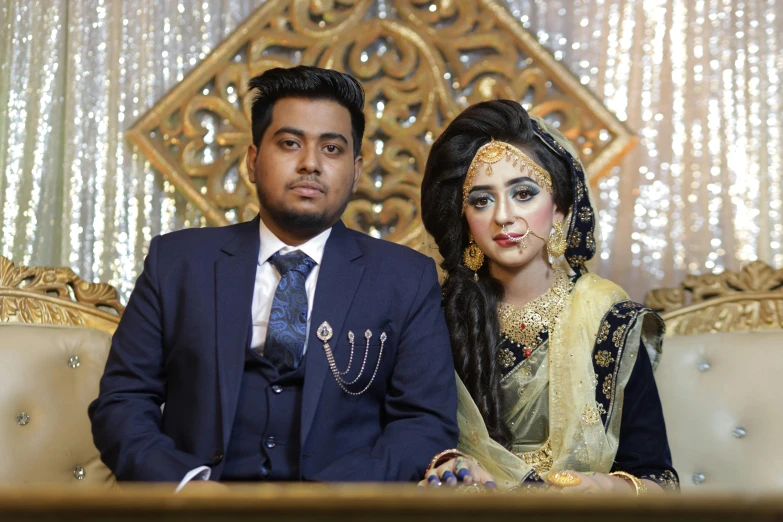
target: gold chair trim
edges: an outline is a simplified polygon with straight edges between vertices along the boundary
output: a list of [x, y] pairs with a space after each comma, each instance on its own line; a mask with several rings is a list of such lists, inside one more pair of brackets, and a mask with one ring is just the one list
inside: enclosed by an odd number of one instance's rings
[[17, 266], [8, 258], [0, 256], [0, 323], [15, 323], [42, 324], [92, 327], [112, 333], [118, 323], [125, 306], [120, 303], [117, 289], [106, 283], [90, 283], [82, 279], [69, 268], [30, 267], [22, 265]]
[[667, 325], [667, 336], [738, 331], [783, 329], [783, 269], [774, 269], [762, 261], [755, 261], [737, 271], [728, 271], [718, 274], [691, 275], [677, 288], [656, 289], [648, 292], [644, 304], [661, 313]]

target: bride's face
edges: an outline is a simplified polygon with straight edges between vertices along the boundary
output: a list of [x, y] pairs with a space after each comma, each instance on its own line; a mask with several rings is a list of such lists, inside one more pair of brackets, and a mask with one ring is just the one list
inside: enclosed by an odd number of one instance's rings
[[[534, 234], [548, 239], [554, 220], [563, 220], [563, 214], [557, 210], [553, 196], [529, 177], [527, 170], [520, 172], [519, 168], [503, 160], [492, 165], [492, 174], [487, 174], [487, 166], [482, 164], [475, 178], [473, 187], [469, 194], [468, 203], [465, 214], [471, 231], [476, 243], [490, 260], [504, 268], [521, 268], [533, 260], [545, 260], [545, 242]], [[531, 231], [526, 240], [526, 248], [511, 239], [523, 237], [529, 224]], [[505, 235], [502, 230], [505, 224]]]

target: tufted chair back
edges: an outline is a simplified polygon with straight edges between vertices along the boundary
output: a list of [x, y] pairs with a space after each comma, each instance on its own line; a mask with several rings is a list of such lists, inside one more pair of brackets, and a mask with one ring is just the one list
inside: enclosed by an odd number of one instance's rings
[[109, 469], [103, 464], [93, 443], [87, 407], [98, 394], [100, 380], [110, 348], [111, 338], [123, 308], [118, 302], [116, 290], [107, 284], [91, 284], [80, 279], [69, 269], [52, 269], [17, 266], [0, 255], [0, 425], [0, 483], [44, 483], [49, 482], [113, 486], [115, 481]]
[[656, 373], [656, 380], [662, 401], [674, 466], [679, 472], [682, 491], [709, 491], [758, 493], [783, 491], [783, 412], [778, 391], [783, 370], [783, 270], [775, 270], [760, 262], [755, 262], [739, 272], [725, 272], [719, 275], [691, 276], [679, 288], [655, 290], [649, 293], [646, 300], [648, 306], [661, 311], [667, 326], [663, 357]]

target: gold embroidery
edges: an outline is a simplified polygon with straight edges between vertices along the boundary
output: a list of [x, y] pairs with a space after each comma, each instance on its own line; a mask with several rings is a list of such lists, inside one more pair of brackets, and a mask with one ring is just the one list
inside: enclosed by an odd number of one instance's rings
[[599, 344], [603, 343], [608, 337], [609, 332], [610, 328], [609, 324], [607, 322], [603, 322], [597, 337], [596, 343]]
[[551, 470], [553, 462], [551, 444], [548, 438], [543, 445], [539, 449], [528, 452], [515, 452], [514, 454], [526, 463], [532, 467], [536, 474], [544, 473]]
[[578, 230], [571, 230], [569, 234], [569, 244], [571, 248], [578, 248], [582, 239], [582, 233]]
[[660, 475], [653, 474], [641, 476], [640, 478], [648, 479], [655, 482], [660, 485], [663, 490], [673, 492], [677, 491], [679, 488], [679, 481], [675, 474], [670, 470], [666, 470]]
[[575, 449], [575, 456], [578, 461], [584, 464], [589, 463], [589, 454], [586, 447], [582, 446]]
[[601, 367], [605, 368], [609, 366], [609, 365], [616, 360], [612, 356], [611, 352], [603, 350], [604, 351], [598, 351], [595, 356], [596, 363]]
[[613, 376], [608, 374], [605, 378], [602, 388], [602, 390], [608, 400], [611, 398], [613, 387]]
[[532, 369], [530, 366], [526, 364], [522, 364], [518, 370], [519, 373], [521, 378], [528, 380], [533, 377], [532, 376]]
[[516, 360], [516, 357], [510, 349], [506, 348], [502, 348], [497, 355], [497, 359], [500, 364], [505, 368], [509, 368], [513, 366]]
[[577, 179], [576, 182], [575, 186], [575, 190], [577, 195], [577, 201], [580, 202], [584, 196], [585, 192], [585, 188], [584, 183], [580, 180], [582, 179]]
[[502, 302], [498, 306], [498, 315], [502, 334], [505, 338], [518, 345], [534, 348], [539, 344], [540, 335], [544, 330], [551, 331], [555, 324], [573, 288], [573, 284], [563, 269], [555, 269], [555, 279], [553, 284], [546, 292], [523, 307], [519, 307]]
[[587, 257], [579, 255], [575, 255], [573, 256], [567, 257], [568, 264], [573, 268], [582, 272], [586, 272], [587, 270], [586, 265]]
[[592, 216], [592, 211], [590, 207], [584, 207], [579, 210], [578, 215], [579, 219], [583, 222], [585, 222], [589, 220]]
[[623, 324], [615, 331], [612, 337], [612, 340], [615, 346], [615, 347], [619, 348], [624, 338], [624, 335], [627, 328], [627, 324]]
[[586, 245], [589, 250], [595, 250], [596, 245], [594, 237], [593, 232], [592, 230], [588, 230], [586, 236]]
[[600, 422], [600, 414], [598, 408], [594, 406], [586, 405], [585, 409], [582, 414], [581, 418], [584, 423], [590, 425]]
[[637, 316], [639, 312], [636, 307], [635, 303], [625, 303], [625, 304], [617, 306], [612, 312], [615, 317], [620, 318], [632, 318]]

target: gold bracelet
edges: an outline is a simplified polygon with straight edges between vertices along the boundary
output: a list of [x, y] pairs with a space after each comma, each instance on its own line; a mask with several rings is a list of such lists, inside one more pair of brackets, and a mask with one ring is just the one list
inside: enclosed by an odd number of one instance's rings
[[612, 476], [616, 476], [621, 478], [625, 480], [630, 483], [634, 487], [636, 495], [638, 496], [647, 494], [648, 490], [647, 486], [643, 483], [641, 479], [631, 474], [621, 471], [617, 471], [609, 474]]
[[430, 463], [425, 472], [425, 478], [429, 472], [447, 460], [453, 457], [468, 457], [463, 453], [456, 448], [452, 448], [440, 452], [434, 456]]

